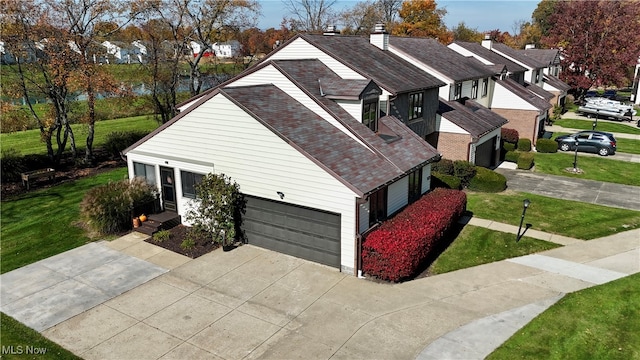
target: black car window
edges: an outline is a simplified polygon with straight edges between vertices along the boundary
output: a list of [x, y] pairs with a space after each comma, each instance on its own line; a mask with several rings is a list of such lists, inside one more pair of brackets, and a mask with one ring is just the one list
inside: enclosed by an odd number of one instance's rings
[[579, 139], [585, 140], [589, 139], [590, 134], [580, 134], [576, 137]]

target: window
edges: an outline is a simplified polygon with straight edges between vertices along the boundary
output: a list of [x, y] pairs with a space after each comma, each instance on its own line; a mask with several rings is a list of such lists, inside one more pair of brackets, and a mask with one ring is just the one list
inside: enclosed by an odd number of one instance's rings
[[482, 91], [482, 97], [486, 97], [488, 93], [488, 80], [486, 77], [484, 80], [483, 78]]
[[460, 99], [462, 91], [462, 83], [456, 83], [455, 85], [454, 96], [454, 100]]
[[181, 175], [182, 191], [183, 196], [189, 198], [196, 198], [196, 185], [200, 183], [205, 175], [193, 173], [185, 171], [181, 171]]
[[422, 169], [418, 169], [408, 175], [408, 190], [409, 204], [419, 199], [421, 195], [422, 191]]
[[422, 117], [423, 111], [423, 92], [415, 93], [409, 95], [409, 120], [417, 119]]
[[369, 196], [369, 225], [370, 227], [381, 221], [385, 220], [387, 216], [387, 188], [385, 188], [377, 191]]
[[134, 162], [134, 176], [139, 177], [145, 178], [147, 182], [151, 185], [156, 185], [155, 166], [141, 163]]
[[472, 84], [471, 97], [473, 99], [477, 99], [478, 91], [478, 80], [473, 80]]
[[377, 131], [378, 106], [378, 99], [376, 98], [372, 100], [365, 100], [363, 107], [363, 123], [373, 131]]

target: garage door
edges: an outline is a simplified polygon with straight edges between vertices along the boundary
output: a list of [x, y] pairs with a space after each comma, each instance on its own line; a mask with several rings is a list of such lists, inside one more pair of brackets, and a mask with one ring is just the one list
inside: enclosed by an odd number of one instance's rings
[[340, 215], [309, 208], [278, 202], [251, 196], [246, 196], [247, 202], [242, 228], [246, 234], [248, 243], [261, 247], [297, 257], [335, 267], [340, 267]]
[[496, 153], [495, 148], [497, 139], [498, 138], [494, 137], [481, 144], [476, 147], [475, 161], [475, 165], [490, 168], [495, 165], [495, 155]]

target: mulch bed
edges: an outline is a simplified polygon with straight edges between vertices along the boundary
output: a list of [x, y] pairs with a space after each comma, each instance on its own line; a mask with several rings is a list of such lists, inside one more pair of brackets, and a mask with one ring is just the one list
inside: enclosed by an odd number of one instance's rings
[[169, 239], [160, 242], [154, 241], [151, 237], [144, 241], [152, 244], [180, 254], [184, 255], [193, 259], [206, 254], [220, 247], [220, 244], [213, 242], [210, 237], [196, 236], [191, 236], [195, 240], [195, 244], [192, 248], [184, 249], [181, 245], [184, 240], [185, 239], [190, 228], [184, 225], [179, 225], [169, 230], [170, 234]]

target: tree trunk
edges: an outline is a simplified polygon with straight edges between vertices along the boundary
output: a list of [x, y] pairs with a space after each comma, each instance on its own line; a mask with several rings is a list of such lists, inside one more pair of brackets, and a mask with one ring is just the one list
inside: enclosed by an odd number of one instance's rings
[[86, 140], [86, 145], [85, 162], [88, 164], [93, 164], [94, 158], [93, 148], [93, 144], [95, 128], [95, 93], [92, 84], [92, 79], [88, 77], [87, 82], [88, 104], [89, 111], [88, 126], [88, 132]]

